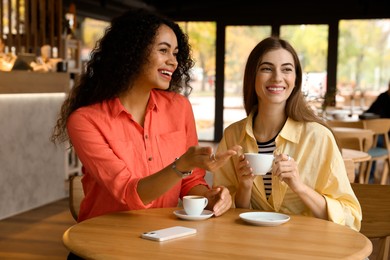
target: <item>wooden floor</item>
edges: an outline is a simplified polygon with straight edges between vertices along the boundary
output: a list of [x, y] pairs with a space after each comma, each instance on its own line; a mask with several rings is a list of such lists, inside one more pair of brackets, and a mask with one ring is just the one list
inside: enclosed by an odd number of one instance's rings
[[68, 251], [62, 243], [62, 235], [65, 230], [76, 223], [70, 213], [68, 205], [68, 198], [50, 204], [0, 221], [0, 259], [10, 260], [17, 259], [39, 259], [62, 260], [67, 259]]

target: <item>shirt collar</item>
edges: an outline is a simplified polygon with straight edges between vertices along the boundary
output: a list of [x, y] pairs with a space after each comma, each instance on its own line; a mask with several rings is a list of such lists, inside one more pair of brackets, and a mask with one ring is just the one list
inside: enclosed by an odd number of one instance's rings
[[147, 110], [153, 110], [158, 111], [159, 109], [158, 103], [157, 100], [158, 100], [157, 97], [157, 93], [155, 92], [160, 91], [162, 90], [157, 90], [153, 89], [150, 94], [149, 102], [147, 106]]
[[245, 131], [242, 132], [242, 137], [241, 135], [240, 141], [244, 140], [246, 134], [255, 139], [253, 131], [253, 119], [256, 112], [255, 108], [254, 110], [251, 111], [251, 112], [248, 116], [246, 120], [245, 127]]
[[[124, 112], [125, 113], [130, 114], [123, 105], [120, 100], [119, 97], [117, 97], [110, 100], [106, 101], [111, 111], [113, 117], [117, 117], [120, 113]], [[147, 111], [152, 110], [158, 111], [158, 104], [156, 100], [156, 95], [155, 91], [157, 90], [152, 90], [150, 94], [150, 95], [147, 107]]]
[[110, 100], [105, 101], [105, 103], [106, 101], [108, 106], [111, 111], [112, 116], [115, 118], [122, 112], [128, 113], [120, 101], [119, 97], [117, 97]]
[[[285, 139], [294, 143], [299, 143], [300, 138], [303, 125], [301, 122], [298, 122], [290, 118], [287, 118], [287, 120], [283, 127], [278, 136], [279, 136]], [[257, 112], [257, 108], [256, 108], [251, 111], [251, 112], [246, 119], [245, 126], [245, 131], [242, 131], [242, 136], [240, 137], [240, 141], [244, 140], [245, 139], [245, 135], [249, 135], [251, 137], [255, 139], [253, 132], [253, 118]]]
[[287, 118], [287, 120], [285, 124], [280, 132], [279, 136], [291, 142], [295, 143], [299, 143], [303, 126], [303, 124], [302, 122], [298, 122], [290, 118]]
[[238, 143], [245, 143], [246, 138], [248, 138], [248, 136], [254, 140], [255, 140], [255, 138], [253, 132], [253, 118], [255, 114], [255, 110], [252, 110], [250, 114], [245, 118], [241, 120], [238, 122], [236, 123], [240, 124], [240, 128], [242, 128], [241, 133], [238, 140]]

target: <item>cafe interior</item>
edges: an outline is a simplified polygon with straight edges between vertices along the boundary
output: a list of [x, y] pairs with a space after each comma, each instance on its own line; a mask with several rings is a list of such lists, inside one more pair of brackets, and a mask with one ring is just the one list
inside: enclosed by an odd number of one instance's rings
[[[131, 7], [143, 8], [156, 11], [176, 21], [188, 35], [195, 61], [191, 84], [193, 90], [188, 97], [193, 107], [199, 143], [216, 148], [226, 127], [246, 116], [243, 105], [242, 80], [246, 59], [251, 49], [263, 38], [273, 35], [286, 39], [297, 49], [303, 69], [302, 91], [310, 107], [329, 125], [338, 141], [350, 182], [362, 206], [363, 217], [361, 230], [352, 234], [324, 224], [329, 230], [316, 229], [316, 224], [308, 223], [306, 234], [313, 240], [320, 236], [317, 232], [349, 233], [343, 249], [324, 246], [330, 241], [321, 241], [308, 253], [281, 244], [280, 252], [293, 249], [292, 255], [275, 252], [250, 249], [251, 255], [240, 254], [242, 249], [229, 240], [220, 245], [218, 240], [209, 240], [217, 245], [215, 251], [202, 242], [195, 241], [202, 250], [193, 255], [192, 259], [257, 256], [262, 259], [329, 259], [390, 259], [390, 119], [367, 111], [380, 94], [390, 90], [390, 1], [380, 0], [311, 1], [304, 0], [292, 1], [240, 1], [116, 0], [0, 0], [0, 120], [1, 124], [0, 175], [0, 259], [65, 259], [70, 251], [85, 252], [85, 257], [93, 259], [128, 259], [125, 254], [132, 254], [137, 258], [154, 257], [158, 259], [171, 258], [186, 251], [180, 250], [181, 242], [166, 244], [165, 250], [173, 250], [171, 255], [152, 243], [134, 240], [134, 247], [129, 249], [121, 240], [114, 249], [100, 245], [95, 254], [74, 244], [94, 238], [86, 236], [77, 237], [67, 229], [75, 225], [83, 190], [80, 180], [82, 176], [82, 164], [68, 143], [55, 145], [49, 139], [62, 103], [83, 72], [91, 51], [112, 19]], [[241, 239], [257, 238], [253, 228], [269, 228], [258, 233], [267, 236], [272, 228], [280, 228], [296, 220], [293, 216], [291, 221], [276, 227], [255, 227], [243, 224], [241, 228], [251, 234]], [[210, 220], [179, 222], [171, 215], [167, 225], [210, 223]], [[232, 256], [223, 252], [226, 245], [233, 246]], [[206, 181], [212, 187], [212, 173], [207, 172]], [[208, 226], [200, 226], [196, 237], [208, 239], [199, 233]], [[140, 248], [154, 251], [148, 256]], [[145, 222], [143, 229], [154, 228]], [[196, 245], [189, 247], [189, 251], [198, 249]], [[269, 238], [277, 244], [280, 238]], [[283, 233], [282, 229], [275, 229], [275, 233]], [[107, 242], [98, 240], [96, 244]]]

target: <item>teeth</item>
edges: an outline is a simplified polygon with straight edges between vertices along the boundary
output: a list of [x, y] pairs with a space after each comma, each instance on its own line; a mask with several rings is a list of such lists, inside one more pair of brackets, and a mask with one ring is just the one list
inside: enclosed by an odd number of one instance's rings
[[282, 88], [269, 88], [269, 90], [274, 91], [279, 91], [284, 89]]
[[172, 72], [164, 70], [161, 71], [162, 74], [167, 74], [165, 75], [171, 76], [172, 74]]

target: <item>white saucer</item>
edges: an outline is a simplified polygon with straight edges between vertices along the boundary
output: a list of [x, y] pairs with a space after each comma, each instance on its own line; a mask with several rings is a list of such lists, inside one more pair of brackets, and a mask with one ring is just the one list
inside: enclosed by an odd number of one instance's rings
[[202, 220], [207, 219], [213, 216], [214, 214], [212, 211], [208, 210], [203, 210], [203, 212], [199, 215], [193, 216], [195, 215], [187, 215], [185, 211], [183, 210], [177, 210], [173, 212], [176, 216], [182, 219], [189, 220]]
[[289, 216], [284, 214], [272, 212], [245, 212], [247, 213], [242, 213], [239, 215], [241, 219], [251, 224], [262, 226], [276, 226], [284, 223], [290, 220]]

